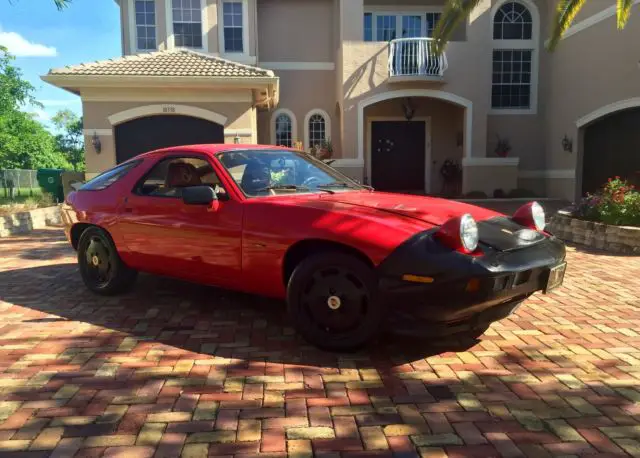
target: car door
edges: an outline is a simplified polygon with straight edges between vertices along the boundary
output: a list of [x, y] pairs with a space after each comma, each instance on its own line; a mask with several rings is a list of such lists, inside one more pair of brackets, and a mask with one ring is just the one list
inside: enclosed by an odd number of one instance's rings
[[[136, 185], [120, 209], [118, 224], [121, 235], [138, 269], [169, 276], [224, 286], [237, 277], [241, 269], [241, 239], [242, 205], [230, 197], [222, 185], [209, 159], [204, 155], [186, 154], [160, 158]], [[214, 188], [219, 199], [216, 210], [208, 206], [184, 204], [181, 194], [185, 187], [207, 185]]]

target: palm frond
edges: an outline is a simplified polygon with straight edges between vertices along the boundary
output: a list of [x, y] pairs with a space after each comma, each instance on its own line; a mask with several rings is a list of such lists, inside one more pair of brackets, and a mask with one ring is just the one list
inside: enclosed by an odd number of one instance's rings
[[549, 40], [548, 49], [553, 51], [564, 34], [572, 24], [576, 16], [583, 6], [586, 0], [559, 0], [557, 6], [555, 16], [554, 14], [553, 29]]
[[448, 0], [442, 13], [437, 23], [433, 33], [433, 37], [435, 44], [436, 52], [441, 53], [450, 39], [453, 33], [461, 22], [465, 20], [470, 14], [473, 9], [479, 4], [481, 0]]
[[617, 0], [617, 26], [620, 30], [624, 28], [629, 18], [634, 1], [632, 0]]
[[71, 2], [71, 0], [54, 0], [54, 2], [59, 11], [60, 10], [61, 10], [68, 6]]

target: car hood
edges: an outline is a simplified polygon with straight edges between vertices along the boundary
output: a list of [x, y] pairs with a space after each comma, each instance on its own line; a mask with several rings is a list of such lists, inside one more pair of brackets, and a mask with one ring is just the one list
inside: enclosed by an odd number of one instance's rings
[[422, 221], [435, 226], [440, 226], [450, 219], [468, 213], [477, 221], [481, 221], [498, 216], [504, 216], [499, 213], [482, 208], [460, 202], [432, 197], [378, 192], [346, 192], [323, 196], [323, 200], [334, 201], [338, 203], [362, 207]]

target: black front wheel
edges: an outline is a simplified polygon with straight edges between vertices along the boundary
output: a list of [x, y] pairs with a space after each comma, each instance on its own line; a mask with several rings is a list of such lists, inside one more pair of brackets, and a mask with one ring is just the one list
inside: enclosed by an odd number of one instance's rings
[[376, 275], [373, 269], [355, 257], [336, 252], [312, 255], [300, 263], [294, 270], [288, 283], [287, 298], [289, 312], [299, 333], [309, 342], [320, 348], [339, 351], [353, 350], [366, 344], [378, 334], [386, 311], [379, 298]]
[[118, 254], [115, 246], [109, 235], [103, 230], [97, 227], [87, 228], [82, 234], [78, 246], [78, 262], [82, 278], [86, 286], [95, 293], [103, 295], [114, 295], [125, 291], [132, 286], [136, 279], [138, 273], [124, 264]]

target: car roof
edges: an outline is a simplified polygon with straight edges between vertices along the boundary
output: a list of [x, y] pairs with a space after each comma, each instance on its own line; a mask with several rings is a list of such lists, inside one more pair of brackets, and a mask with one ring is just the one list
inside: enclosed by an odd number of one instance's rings
[[189, 152], [206, 154], [212, 156], [220, 152], [250, 150], [268, 150], [295, 151], [291, 149], [284, 147], [269, 145], [245, 144], [198, 144], [196, 145], [187, 145], [165, 148], [156, 150], [136, 156], [136, 158], [143, 158], [159, 154], [176, 153], [182, 153]]

